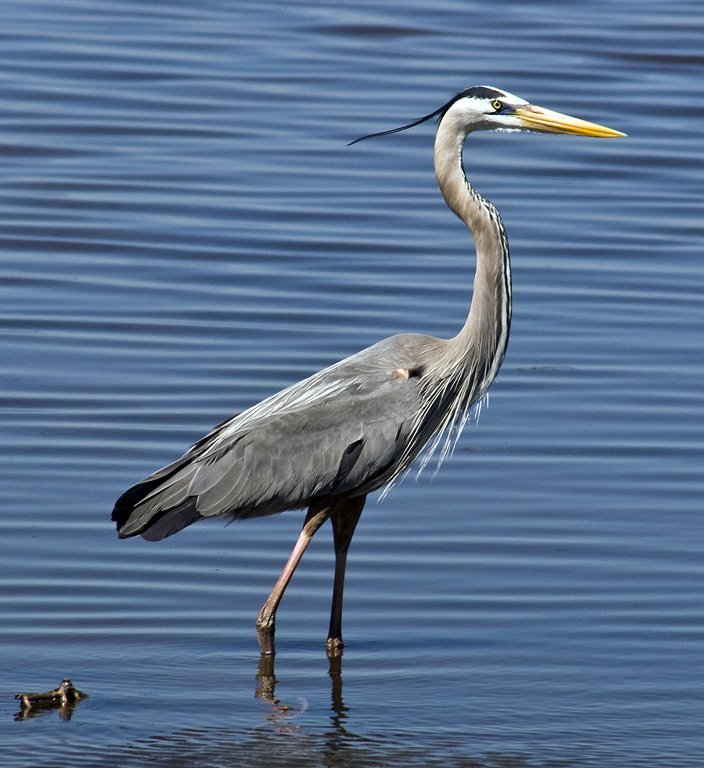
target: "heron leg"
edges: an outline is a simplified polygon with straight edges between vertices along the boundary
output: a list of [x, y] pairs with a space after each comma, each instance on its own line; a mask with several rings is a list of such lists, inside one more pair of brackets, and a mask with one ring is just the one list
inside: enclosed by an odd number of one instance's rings
[[348, 550], [354, 533], [365, 503], [366, 496], [359, 496], [345, 501], [331, 511], [331, 520], [333, 531], [335, 554], [335, 572], [330, 622], [327, 643], [328, 657], [340, 656], [343, 645], [341, 629], [344, 583]]
[[328, 504], [322, 505], [311, 504], [295, 546], [272, 591], [258, 615], [256, 623], [262, 653], [273, 656], [274, 648], [275, 614], [286, 588], [303, 554], [314, 535], [320, 527], [330, 516], [330, 508]]

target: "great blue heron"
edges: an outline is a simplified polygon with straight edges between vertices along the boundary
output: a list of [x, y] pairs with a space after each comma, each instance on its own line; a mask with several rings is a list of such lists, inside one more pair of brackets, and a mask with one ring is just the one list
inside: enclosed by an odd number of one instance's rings
[[534, 131], [609, 138], [626, 135], [611, 129], [541, 108], [495, 87], [477, 86], [462, 91], [434, 112], [402, 127], [365, 136], [355, 141], [397, 132], [439, 117], [434, 150], [435, 175], [446, 204], [470, 229], [476, 248], [476, 269], [471, 306], [465, 324], [456, 336], [448, 340], [417, 334], [396, 335], [379, 342], [258, 403], [216, 427], [178, 459], [126, 491], [117, 501], [112, 516], [121, 539], [141, 534], [147, 540], [160, 540], [201, 519], [219, 516], [235, 519], [273, 514], [296, 508], [308, 508], [300, 535], [286, 565], [256, 620], [263, 653], [272, 653], [276, 610], [292, 575], [312, 536], [329, 517], [332, 523], [335, 555], [335, 573], [327, 648], [333, 656], [342, 646], [341, 616], [347, 552], [367, 494], [397, 480], [426, 445], [431, 453], [445, 438], [444, 454], [462, 429], [468, 410], [487, 390], [500, 368], [507, 347], [511, 315], [511, 283], [508, 241], [498, 210], [469, 185], [462, 163], [463, 144], [469, 133], [479, 130]]

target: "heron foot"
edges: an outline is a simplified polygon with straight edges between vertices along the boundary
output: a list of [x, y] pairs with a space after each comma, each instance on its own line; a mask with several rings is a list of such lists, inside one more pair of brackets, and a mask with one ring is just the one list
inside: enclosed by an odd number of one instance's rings
[[273, 656], [275, 652], [274, 636], [275, 634], [275, 616], [266, 611], [266, 605], [260, 612], [257, 618], [256, 623], [259, 644], [262, 654], [266, 656]]
[[343, 653], [344, 644], [341, 637], [328, 637], [326, 644], [327, 655], [329, 659], [333, 659], [341, 657]]
[[262, 655], [267, 656], [273, 656], [275, 652], [274, 631], [258, 630], [258, 639]]

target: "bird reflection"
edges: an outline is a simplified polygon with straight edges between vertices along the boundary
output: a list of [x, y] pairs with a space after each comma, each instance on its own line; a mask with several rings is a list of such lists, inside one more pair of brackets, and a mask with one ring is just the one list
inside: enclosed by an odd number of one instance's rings
[[270, 708], [268, 719], [278, 724], [286, 730], [293, 726], [292, 719], [306, 707], [293, 707], [280, 700], [276, 695], [275, 689], [277, 682], [274, 669], [274, 656], [261, 653], [256, 677], [257, 685], [255, 692], [255, 698], [261, 699], [268, 703]]
[[257, 674], [256, 673], [257, 686], [255, 692], [255, 698], [262, 699], [278, 707], [279, 702], [275, 695], [276, 679], [274, 669], [274, 656], [269, 655], [262, 653], [259, 659]]
[[331, 721], [337, 732], [346, 732], [343, 726], [346, 718], [348, 710], [344, 703], [342, 693], [343, 684], [342, 675], [342, 653], [335, 656], [329, 657], [329, 668], [328, 673], [331, 680], [331, 704], [332, 714]]
[[[277, 697], [276, 692], [277, 679], [275, 673], [275, 656], [263, 653], [259, 657], [256, 679], [255, 698], [264, 700], [270, 707], [268, 718], [272, 721], [289, 725], [295, 716], [306, 710], [307, 706], [306, 702], [299, 701], [296, 706], [288, 704]], [[343, 723], [347, 717], [348, 708], [344, 704], [342, 692], [343, 687], [342, 672], [342, 655], [341, 648], [339, 653], [329, 657], [328, 675], [331, 682], [331, 721], [337, 734], [347, 734]]]

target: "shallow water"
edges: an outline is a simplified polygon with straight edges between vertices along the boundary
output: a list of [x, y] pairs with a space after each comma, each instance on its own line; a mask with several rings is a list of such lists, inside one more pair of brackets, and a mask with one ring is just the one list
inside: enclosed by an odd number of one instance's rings
[[[703, 373], [701, 147], [703, 18], [699, 3], [548, 3], [358, 3], [353, 11], [333, 3], [23, 2], [2, 5], [0, 160], [0, 342], [3, 356], [0, 509], [0, 741], [6, 766], [120, 765], [573, 766], [699, 766], [704, 760]], [[444, 207], [433, 180], [431, 127], [348, 148], [350, 139], [427, 114], [463, 86], [486, 82], [629, 133], [623, 142], [526, 135], [472, 137], [464, 159], [474, 183], [501, 208], [512, 241], [515, 317], [508, 356], [478, 424], [469, 425], [452, 459], [367, 505], [349, 557], [342, 667], [330, 669], [324, 653], [332, 572], [330, 533], [320, 531], [278, 612], [276, 671], [260, 663], [253, 620], [297, 534], [301, 512], [233, 525], [201, 524], [158, 544], [117, 540], [109, 518], [113, 502], [126, 487], [175, 457], [218, 421], [289, 383], [386, 335], [405, 330], [452, 336], [465, 318], [473, 267], [470, 238]], [[13, 693], [54, 687], [65, 674], [90, 695], [66, 721], [55, 712], [16, 722]]]

